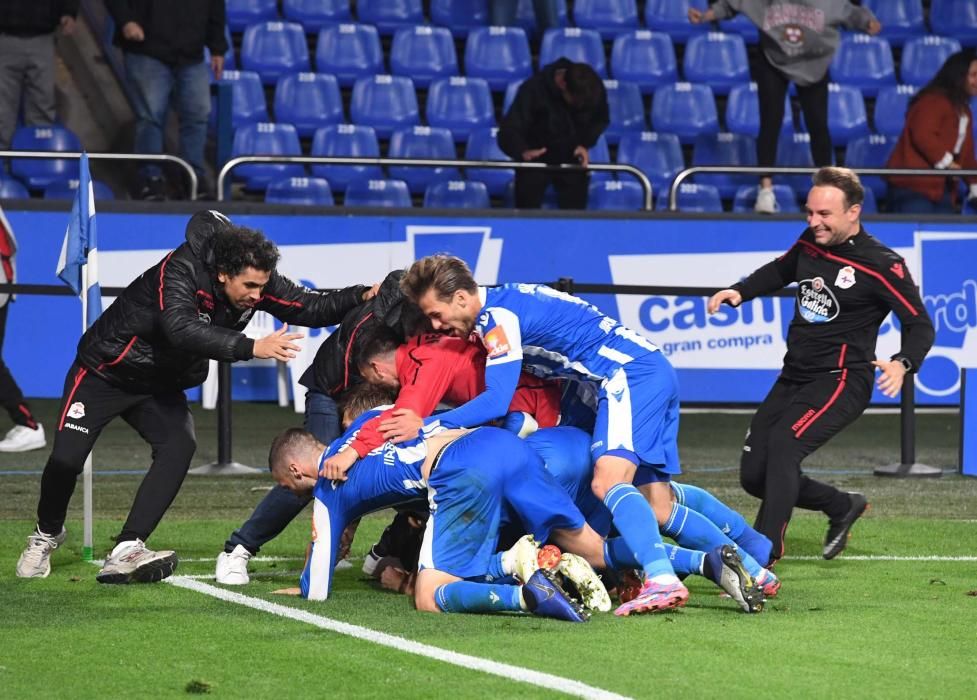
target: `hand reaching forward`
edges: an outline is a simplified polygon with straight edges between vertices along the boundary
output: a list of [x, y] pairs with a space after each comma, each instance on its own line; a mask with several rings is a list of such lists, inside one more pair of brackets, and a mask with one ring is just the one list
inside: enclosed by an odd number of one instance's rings
[[719, 308], [722, 303], [726, 302], [734, 307], [739, 306], [742, 302], [742, 296], [738, 291], [731, 289], [726, 289], [718, 292], [709, 299], [707, 306], [707, 310], [709, 314], [714, 314]]
[[253, 351], [253, 357], [257, 359], [275, 359], [283, 361], [289, 361], [302, 349], [291, 341], [304, 337], [299, 333], [288, 333], [288, 325], [284, 324], [282, 328], [266, 336], [255, 341]]
[[379, 424], [378, 429], [385, 439], [398, 443], [416, 437], [418, 432], [423, 426], [423, 420], [413, 410], [402, 408], [394, 411], [391, 418], [386, 419]]

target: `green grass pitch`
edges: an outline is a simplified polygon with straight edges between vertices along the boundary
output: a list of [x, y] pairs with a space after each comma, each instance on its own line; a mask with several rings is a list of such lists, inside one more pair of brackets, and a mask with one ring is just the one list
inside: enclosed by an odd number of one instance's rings
[[[947, 470], [942, 480], [889, 481], [871, 476], [872, 467], [899, 460], [897, 415], [868, 415], [809, 460], [808, 469], [839, 486], [867, 493], [873, 509], [856, 525], [849, 549], [834, 562], [819, 559], [826, 522], [822, 516], [798, 511], [788, 534], [788, 558], [777, 566], [784, 588], [760, 616], [743, 615], [704, 581], [690, 579], [691, 600], [680, 612], [620, 619], [606, 613], [581, 626], [524, 616], [425, 615], [414, 611], [407, 598], [377, 590], [359, 574], [359, 560], [385, 524], [384, 516], [366, 518], [354, 545], [355, 568], [338, 572], [332, 599], [316, 604], [271, 593], [296, 582], [308, 534], [308, 520], [303, 516], [261, 554], [278, 560], [252, 563], [253, 583], [235, 592], [450, 651], [546, 673], [615, 694], [636, 697], [784, 697], [973, 698], [975, 620], [977, 616], [977, 481], [956, 475], [959, 416], [919, 415], [918, 460]], [[49, 579], [22, 581], [13, 576], [14, 563], [30, 531], [45, 450], [21, 455], [0, 455], [0, 540], [0, 698], [109, 698], [145, 695], [174, 698], [196, 693], [225, 698], [295, 697], [413, 698], [554, 697], [561, 693], [424, 656], [407, 653], [171, 585], [98, 586], [93, 565], [81, 561], [81, 488], [69, 513], [69, 540], [55, 555]], [[177, 575], [210, 576], [225, 537], [248, 515], [270, 480], [259, 477], [190, 477], [149, 545], [177, 550], [182, 559]], [[686, 480], [707, 488], [752, 518], [757, 503], [739, 489], [735, 467], [749, 415], [709, 414], [683, 415], [681, 446]], [[140, 476], [112, 472], [145, 468], [149, 448], [120, 420], [105, 432], [95, 451], [96, 556], [104, 556], [124, 518]], [[234, 459], [262, 465], [272, 436], [299, 417], [272, 405], [240, 405], [234, 407]], [[197, 409], [198, 464], [215, 458], [214, 414]], [[35, 402], [43, 422], [53, 426], [55, 402]]]

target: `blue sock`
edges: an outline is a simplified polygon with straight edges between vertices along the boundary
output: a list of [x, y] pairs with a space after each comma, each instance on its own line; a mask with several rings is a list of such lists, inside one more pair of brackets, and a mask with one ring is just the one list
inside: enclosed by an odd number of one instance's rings
[[[677, 502], [672, 504], [672, 511], [668, 520], [661, 528], [662, 534], [672, 538], [682, 547], [702, 551], [710, 551], [724, 544], [734, 544], [732, 540], [721, 531], [714, 523], [695, 511]], [[745, 567], [751, 576], [758, 576], [761, 568], [757, 561], [748, 553], [744, 551], [739, 551]]]
[[[667, 557], [671, 561], [675, 574], [682, 578], [691, 575], [702, 575], [702, 566], [705, 552], [692, 550], [665, 543], [664, 546]], [[604, 554], [605, 562], [609, 568], [618, 569], [635, 569], [641, 566], [634, 557], [633, 553], [621, 537], [614, 537], [606, 540], [604, 544]]]
[[604, 498], [604, 504], [611, 513], [614, 525], [632, 553], [632, 558], [639, 563], [646, 578], [662, 575], [674, 575], [674, 571], [666, 555], [653, 510], [642, 494], [630, 483], [619, 483], [610, 488]]
[[503, 552], [497, 552], [492, 558], [489, 563], [486, 578], [487, 581], [491, 581], [503, 578], [507, 575], [503, 569], [502, 560]]
[[512, 585], [484, 584], [468, 581], [457, 581], [438, 587], [435, 592], [435, 602], [442, 611], [448, 613], [487, 613], [509, 611], [520, 611], [520, 587]]
[[731, 508], [707, 491], [698, 487], [672, 481], [671, 486], [678, 502], [699, 513], [715, 524], [719, 529], [737, 544], [741, 553], [745, 551], [758, 561], [765, 563], [769, 561], [772, 545], [770, 539], [752, 528], [741, 514]]

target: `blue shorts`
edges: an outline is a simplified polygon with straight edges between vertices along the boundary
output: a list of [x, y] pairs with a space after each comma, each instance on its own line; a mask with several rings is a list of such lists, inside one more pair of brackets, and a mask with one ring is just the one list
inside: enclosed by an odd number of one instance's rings
[[618, 453], [634, 462], [640, 472], [651, 469], [661, 474], [656, 480], [667, 480], [666, 475], [681, 474], [677, 443], [679, 423], [679, 406], [677, 378], [674, 369], [660, 351], [624, 365], [605, 381], [600, 391], [596, 423], [591, 448], [593, 462], [608, 452]]
[[508, 504], [523, 524], [525, 530], [541, 541], [546, 541], [552, 528], [577, 529], [583, 526], [584, 519], [569, 497], [546, 470], [540, 457], [518, 437], [502, 429], [483, 427], [463, 436], [446, 447], [428, 480], [428, 495], [431, 513], [425, 532], [419, 562], [420, 568], [433, 568], [465, 579], [487, 574], [490, 561], [496, 550], [503, 507]]

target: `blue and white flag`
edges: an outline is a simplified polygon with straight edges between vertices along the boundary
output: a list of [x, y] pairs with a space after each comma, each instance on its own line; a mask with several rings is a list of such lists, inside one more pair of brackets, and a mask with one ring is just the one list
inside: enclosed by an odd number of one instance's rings
[[102, 301], [98, 274], [97, 233], [93, 184], [90, 176], [87, 153], [82, 153], [79, 162], [79, 183], [72, 207], [71, 216], [64, 240], [57, 268], [57, 275], [82, 299], [84, 328], [89, 329], [102, 312]]

